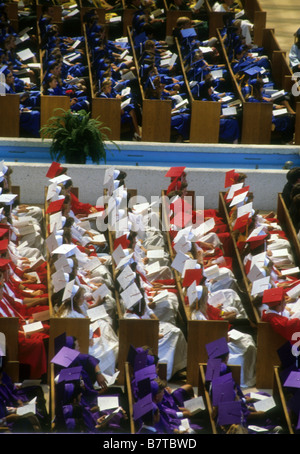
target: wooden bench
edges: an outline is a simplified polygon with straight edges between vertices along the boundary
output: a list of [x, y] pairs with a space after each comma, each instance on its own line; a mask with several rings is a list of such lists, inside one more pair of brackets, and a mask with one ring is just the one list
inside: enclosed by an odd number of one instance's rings
[[0, 317], [0, 333], [3, 333], [5, 335], [6, 347], [6, 359], [5, 370], [15, 384], [19, 381], [19, 343], [18, 339], [19, 321], [18, 317]]
[[20, 101], [19, 95], [15, 94], [7, 94], [3, 96], [0, 96], [0, 111], [5, 113], [5, 115], [1, 115], [0, 130], [0, 137], [20, 137], [20, 118], [19, 99]]

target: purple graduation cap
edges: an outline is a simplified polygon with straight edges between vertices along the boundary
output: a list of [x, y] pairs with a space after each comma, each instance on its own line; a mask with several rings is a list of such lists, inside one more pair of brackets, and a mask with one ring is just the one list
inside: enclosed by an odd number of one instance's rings
[[212, 402], [214, 406], [218, 406], [220, 402], [225, 402], [234, 401], [235, 398], [234, 383], [231, 372], [224, 375], [218, 377], [212, 380]]
[[285, 381], [283, 386], [287, 387], [296, 388], [300, 388], [300, 372], [299, 370], [295, 371], [295, 369], [293, 372], [292, 370]]
[[71, 367], [63, 369], [60, 371], [58, 379], [58, 383], [64, 382], [68, 382], [80, 380], [82, 370], [82, 366], [77, 366], [75, 367]]
[[151, 380], [156, 378], [157, 376], [156, 367], [153, 363], [153, 365], [151, 365], [135, 371], [135, 379], [137, 383], [142, 380], [146, 379], [147, 378], [151, 379]]
[[55, 364], [66, 368], [70, 366], [80, 353], [80, 352], [73, 349], [71, 349], [67, 347], [62, 347], [58, 353], [52, 358], [51, 362]]
[[229, 353], [229, 350], [227, 342], [225, 338], [226, 337], [222, 337], [205, 345], [207, 353], [209, 358], [216, 358], [220, 357]]
[[285, 368], [290, 366], [293, 365], [295, 366], [296, 361], [296, 357], [293, 355], [292, 350], [292, 346], [291, 344], [288, 340], [287, 342], [282, 345], [282, 346], [278, 348], [277, 353], [280, 359], [282, 367]]
[[221, 425], [240, 424], [242, 415], [241, 401], [233, 401], [229, 402], [220, 402], [218, 408], [218, 423]]
[[152, 396], [153, 395], [149, 394], [142, 398], [137, 401], [133, 406], [133, 417], [135, 421], [142, 418], [142, 417], [153, 410], [153, 405]]
[[211, 381], [215, 378], [219, 377], [220, 376], [221, 368], [221, 362], [222, 362], [221, 358], [208, 358], [207, 364], [205, 377], [206, 381]]
[[64, 346], [66, 346], [66, 334], [65, 332], [60, 335], [56, 337], [55, 336], [54, 343], [54, 348], [55, 354], [59, 352], [60, 349]]
[[151, 382], [149, 378], [145, 378], [145, 379], [140, 380], [137, 385], [138, 389], [138, 395], [139, 399], [144, 397], [152, 393], [151, 384]]
[[139, 348], [134, 348], [131, 344], [128, 352], [127, 361], [129, 362], [133, 369], [134, 373], [139, 370], [145, 368], [147, 365], [147, 357], [148, 353], [146, 350]]

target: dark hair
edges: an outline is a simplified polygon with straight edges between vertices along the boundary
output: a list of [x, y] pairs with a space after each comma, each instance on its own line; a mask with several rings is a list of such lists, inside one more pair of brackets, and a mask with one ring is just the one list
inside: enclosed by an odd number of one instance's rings
[[294, 183], [300, 178], [300, 167], [294, 167], [287, 172], [286, 177], [288, 181], [289, 182], [293, 184]]

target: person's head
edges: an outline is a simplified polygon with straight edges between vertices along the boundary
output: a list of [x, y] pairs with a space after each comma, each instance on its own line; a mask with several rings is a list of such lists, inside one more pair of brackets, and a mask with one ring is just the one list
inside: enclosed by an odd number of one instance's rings
[[300, 48], [300, 28], [295, 32], [294, 37], [294, 41], [298, 48]]
[[191, 19], [187, 16], [182, 16], [178, 18], [176, 22], [176, 27], [180, 29], [186, 29], [191, 27], [191, 23], [192, 23]]
[[156, 404], [161, 402], [163, 398], [165, 389], [167, 387], [167, 383], [166, 380], [162, 380], [161, 378], [157, 377], [155, 379], [151, 381], [151, 389], [153, 402], [156, 403]]
[[151, 52], [155, 52], [156, 46], [155, 47], [155, 42], [152, 40], [149, 39], [145, 41], [144, 46], [145, 51]]
[[104, 93], [110, 93], [112, 88], [112, 82], [110, 78], [105, 78], [107, 79], [104, 79], [101, 85], [101, 91]]
[[68, 217], [69, 214], [71, 209], [71, 197], [67, 194], [64, 199], [63, 205], [62, 208], [62, 215]]
[[294, 167], [287, 172], [286, 177], [287, 181], [292, 184], [295, 184], [300, 182], [300, 167]]

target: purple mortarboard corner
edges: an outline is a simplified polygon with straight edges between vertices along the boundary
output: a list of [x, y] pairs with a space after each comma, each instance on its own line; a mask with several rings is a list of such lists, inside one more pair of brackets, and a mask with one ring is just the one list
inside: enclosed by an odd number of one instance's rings
[[52, 358], [51, 362], [57, 365], [59, 365], [63, 367], [69, 367], [71, 364], [77, 357], [80, 353], [79, 351], [74, 350], [67, 347], [62, 347], [60, 351]]
[[221, 368], [221, 362], [222, 362], [221, 358], [208, 358], [207, 364], [205, 377], [206, 381], [211, 381], [215, 378], [219, 377], [220, 376]]
[[135, 372], [146, 367], [147, 365], [147, 351], [139, 351], [141, 352], [137, 352], [137, 353], [134, 360], [133, 366], [134, 372]]
[[54, 348], [55, 354], [59, 352], [62, 347], [66, 346], [66, 334], [65, 332], [55, 338], [54, 341]]
[[218, 406], [218, 423], [221, 425], [237, 424], [241, 424], [241, 418], [242, 414], [241, 401], [233, 401], [229, 402], [220, 402]]
[[209, 358], [217, 358], [224, 355], [229, 353], [229, 350], [228, 345], [226, 340], [223, 336], [222, 338], [216, 340], [209, 343], [205, 345], [207, 353]]
[[279, 357], [283, 368], [288, 367], [295, 364], [296, 359], [292, 352], [292, 346], [290, 342], [289, 341], [285, 343], [279, 348], [278, 347], [277, 353]]
[[144, 397], [152, 393], [151, 384], [151, 382], [149, 378], [145, 378], [145, 379], [139, 381], [137, 385], [138, 389], [138, 393], [139, 399]]
[[136, 371], [135, 372], [135, 378], [136, 382], [138, 382], [147, 378], [151, 379], [151, 380], [156, 378], [157, 376], [156, 367], [154, 364], [143, 368]]
[[212, 389], [213, 405], [218, 405], [220, 401], [226, 402], [231, 401], [233, 401], [235, 397], [234, 386], [234, 382], [232, 377], [232, 373], [231, 372], [216, 378], [212, 380]]
[[284, 386], [287, 387], [296, 388], [300, 388], [300, 371], [292, 371], [287, 378], [284, 383]]
[[80, 379], [82, 370], [82, 366], [78, 366], [76, 367], [71, 367], [64, 369], [61, 370], [59, 374], [58, 383], [65, 382], [76, 381]]
[[299, 411], [297, 425], [296, 426], [296, 430], [299, 430], [300, 428], [300, 413]]
[[148, 413], [152, 411], [153, 407], [152, 395], [150, 394], [149, 394], [144, 397], [140, 399], [134, 404], [133, 409], [133, 416], [135, 421], [141, 418]]

